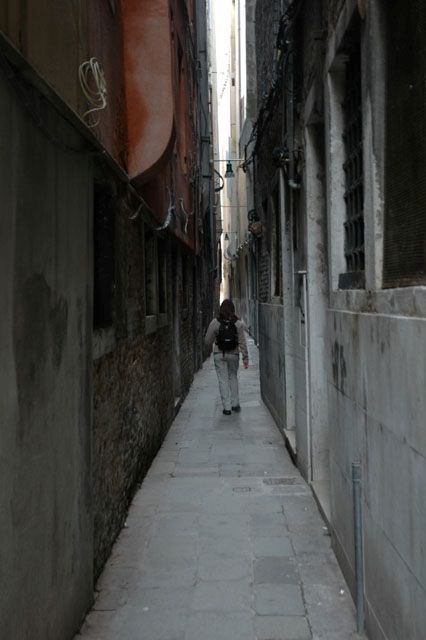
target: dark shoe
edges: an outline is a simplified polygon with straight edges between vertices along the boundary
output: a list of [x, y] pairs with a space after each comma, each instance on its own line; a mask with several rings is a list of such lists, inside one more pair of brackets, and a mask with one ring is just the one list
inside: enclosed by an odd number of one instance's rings
[[241, 408], [240, 405], [236, 405], [238, 406], [232, 407], [232, 411], [236, 412], [240, 412]]
[[230, 415], [233, 413], [231, 412], [233, 411], [224, 409], [223, 412], [224, 415]]

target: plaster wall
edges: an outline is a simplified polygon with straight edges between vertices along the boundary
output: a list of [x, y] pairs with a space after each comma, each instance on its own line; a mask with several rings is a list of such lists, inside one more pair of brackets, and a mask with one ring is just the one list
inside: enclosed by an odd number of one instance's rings
[[324, 129], [321, 123], [306, 127], [305, 131], [306, 157], [305, 179], [306, 183], [305, 203], [307, 260], [307, 335], [308, 351], [309, 415], [311, 470], [311, 478], [313, 482], [325, 483], [325, 491], [328, 492], [329, 463], [328, 438], [328, 423], [327, 382], [325, 373], [327, 356], [327, 338], [328, 334], [327, 319], [328, 296], [327, 234], [325, 188], [325, 166]]
[[310, 463], [311, 465], [308, 402], [308, 386], [307, 363], [306, 328], [300, 317], [300, 312], [298, 308], [294, 309], [295, 327], [294, 335], [295, 339], [294, 362], [293, 360], [294, 372], [295, 396], [295, 425], [297, 449], [297, 460], [298, 466], [303, 476], [308, 480], [310, 476]]
[[53, 144], [35, 124], [7, 81], [0, 74], [0, 165], [3, 178], [0, 183], [0, 295], [2, 302], [0, 321], [0, 508], [0, 566], [0, 625], [2, 637], [26, 640], [53, 640], [72, 637], [92, 599], [91, 437], [91, 389], [92, 227], [92, 178], [91, 161], [86, 153], [63, 151], [59, 144], [77, 148], [83, 143], [46, 102], [38, 102], [29, 89], [27, 96], [41, 121], [53, 132], [58, 144]]
[[36, 70], [74, 111], [80, 113], [85, 107], [83, 96], [79, 86], [78, 77], [78, 65], [88, 58], [88, 44], [87, 40], [88, 22], [86, 3], [82, 0], [69, 1], [65, 0], [23, 0], [19, 3], [14, 0], [4, 0], [0, 7], [0, 29]]
[[425, 387], [426, 379], [423, 350], [419, 346], [426, 344], [426, 320], [412, 317], [341, 312], [329, 311], [330, 340], [329, 345], [328, 390], [331, 432], [330, 445], [331, 478], [332, 482], [331, 513], [336, 550], [353, 588], [353, 543], [351, 465], [352, 461], [361, 460], [363, 475], [363, 503], [366, 593], [368, 608], [368, 623], [372, 638], [391, 640], [421, 638], [426, 624], [426, 613], [420, 603], [426, 600], [426, 553], [425, 544], [426, 510], [424, 498], [426, 475]]

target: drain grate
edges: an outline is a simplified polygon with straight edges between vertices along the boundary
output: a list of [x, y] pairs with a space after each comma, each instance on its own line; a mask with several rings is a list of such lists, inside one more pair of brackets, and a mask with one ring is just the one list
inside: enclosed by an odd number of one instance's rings
[[265, 479], [263, 480], [264, 484], [269, 485], [267, 486], [286, 485], [294, 485], [296, 481], [296, 478], [292, 477], [287, 477], [289, 478], [271, 478]]

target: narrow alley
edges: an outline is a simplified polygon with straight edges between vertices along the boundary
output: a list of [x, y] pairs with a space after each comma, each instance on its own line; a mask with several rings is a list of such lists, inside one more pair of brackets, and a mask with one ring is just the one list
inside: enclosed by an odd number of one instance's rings
[[357, 638], [354, 608], [350, 595], [330, 545], [330, 537], [309, 488], [292, 462], [284, 446], [282, 437], [260, 397], [257, 347], [250, 341], [251, 368], [240, 373], [241, 413], [224, 417], [218, 393], [216, 376], [211, 358], [196, 376], [193, 386], [133, 502], [126, 523], [97, 586], [98, 594], [93, 608], [76, 640], [318, 640], [347, 640]]
[[[426, 0], [3, 0], [0, 4], [0, 360], [0, 640], [426, 640], [426, 623]], [[238, 366], [241, 396], [235, 392]], [[251, 352], [248, 365], [244, 327]]]

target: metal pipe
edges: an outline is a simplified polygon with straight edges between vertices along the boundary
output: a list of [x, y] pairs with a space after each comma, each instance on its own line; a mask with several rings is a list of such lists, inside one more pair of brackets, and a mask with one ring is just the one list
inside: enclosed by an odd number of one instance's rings
[[211, 272], [214, 273], [216, 268], [215, 251], [215, 218], [214, 195], [214, 181], [213, 176], [209, 183], [209, 212], [210, 234], [210, 252], [211, 268]]
[[300, 190], [301, 188], [301, 184], [297, 182], [290, 178], [289, 180], [288, 178], [288, 185], [291, 189], [296, 190]]
[[209, 184], [209, 210], [210, 236], [210, 249], [211, 269], [211, 273], [215, 274], [216, 270], [216, 258], [215, 254], [216, 234], [216, 213], [214, 205], [214, 168], [211, 161], [214, 154], [214, 132], [213, 109], [213, 93], [212, 86], [210, 83], [209, 89], [210, 127], [210, 136], [209, 159], [209, 164], [211, 172], [211, 178]]
[[357, 632], [361, 634], [364, 630], [365, 622], [364, 589], [364, 576], [363, 553], [362, 515], [362, 508], [361, 504], [362, 499], [361, 480], [361, 462], [352, 462], [352, 469], [353, 499], [354, 528], [354, 545], [355, 557], [356, 603]]

